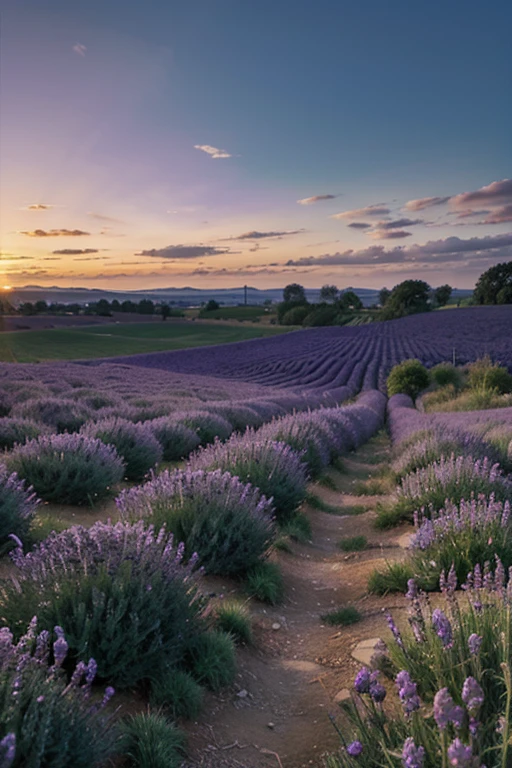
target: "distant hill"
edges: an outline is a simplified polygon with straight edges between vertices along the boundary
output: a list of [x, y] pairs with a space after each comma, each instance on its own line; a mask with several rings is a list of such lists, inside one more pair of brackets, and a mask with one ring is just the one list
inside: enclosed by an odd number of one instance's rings
[[[191, 287], [177, 288], [168, 287], [133, 291], [122, 291], [99, 289], [77, 288], [64, 288], [56, 286], [47, 287], [29, 285], [11, 290], [9, 296], [13, 304], [43, 300], [49, 302], [88, 304], [102, 299], [123, 301], [128, 300], [138, 301], [146, 299], [183, 307], [199, 306], [212, 299], [225, 306], [244, 304], [244, 287], [220, 289], [200, 289]], [[282, 301], [282, 288], [262, 289], [247, 287], [247, 304], [261, 304], [269, 300], [274, 303]], [[360, 298], [364, 306], [370, 306], [378, 301], [378, 289], [351, 288]], [[319, 289], [306, 289], [306, 295], [309, 301], [314, 302], [319, 301]], [[453, 297], [457, 299], [471, 296], [472, 290], [454, 289]]]

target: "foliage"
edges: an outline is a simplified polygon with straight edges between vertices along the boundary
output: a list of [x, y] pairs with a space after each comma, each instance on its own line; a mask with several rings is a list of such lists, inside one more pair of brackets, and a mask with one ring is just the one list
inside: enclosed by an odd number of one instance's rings
[[337, 286], [331, 285], [326, 284], [321, 287], [320, 292], [320, 302], [334, 302], [338, 297], [339, 292]]
[[448, 302], [452, 294], [453, 288], [446, 284], [439, 287], [434, 290], [434, 298], [437, 305], [441, 307], [445, 306]]
[[337, 319], [339, 314], [339, 310], [336, 305], [327, 304], [310, 305], [308, 313], [303, 320], [302, 324], [306, 327], [318, 327], [336, 324]]
[[348, 626], [360, 621], [362, 617], [359, 611], [354, 606], [348, 606], [350, 607], [341, 608], [330, 612], [321, 616], [321, 620], [325, 623], [331, 626]]
[[258, 434], [250, 429], [243, 436], [236, 435], [224, 444], [217, 442], [191, 455], [189, 464], [192, 470], [198, 469], [211, 470], [220, 469], [238, 477], [242, 483], [249, 483], [258, 488], [269, 499], [273, 501], [276, 518], [279, 523], [284, 522], [291, 517], [305, 496], [307, 479], [305, 467], [300, 455], [283, 443], [258, 439]]
[[0, 631], [0, 757], [2, 766], [16, 768], [88, 768], [101, 764], [116, 752], [117, 730], [105, 715], [104, 708], [114, 693], [114, 689], [108, 687], [99, 703], [91, 704], [90, 694], [96, 671], [94, 659], [77, 664], [70, 678], [63, 670], [67, 655], [68, 645], [61, 627], [55, 626], [56, 639], [52, 641], [52, 633], [46, 630], [38, 632], [38, 619], [34, 617], [18, 643], [14, 646], [12, 633], [5, 625]]
[[398, 479], [418, 469], [423, 469], [444, 457], [449, 457], [453, 454], [458, 455], [470, 455], [476, 459], [482, 459], [486, 457], [493, 462], [499, 461], [501, 457], [499, 452], [488, 442], [483, 440], [473, 433], [448, 429], [435, 426], [433, 429], [413, 434], [408, 440], [400, 445], [397, 452], [397, 456], [392, 465], [393, 471]]
[[163, 451], [160, 444], [154, 435], [150, 426], [140, 423], [136, 424], [118, 417], [112, 417], [93, 423], [89, 423], [82, 429], [82, 433], [92, 438], [100, 440], [106, 445], [113, 446], [125, 463], [125, 477], [130, 480], [137, 481], [142, 479], [162, 458]]
[[230, 635], [236, 643], [250, 644], [252, 641], [252, 632], [250, 614], [247, 608], [244, 604], [234, 600], [226, 600], [217, 605], [215, 611], [215, 626], [221, 631]]
[[42, 397], [25, 401], [14, 406], [10, 414], [14, 416], [33, 421], [39, 422], [60, 432], [75, 432], [91, 417], [91, 410], [81, 403], [76, 403], [62, 398], [48, 397]]
[[292, 302], [284, 304], [278, 306], [278, 317], [280, 324], [287, 326], [290, 325], [301, 325], [312, 310], [311, 304], [302, 304], [298, 305]]
[[[504, 263], [501, 263], [489, 268], [479, 278], [476, 284], [473, 295], [475, 303], [480, 304], [486, 304], [509, 303], [511, 297], [507, 290], [512, 284], [512, 261]], [[501, 301], [506, 298], [508, 301]]]
[[367, 548], [368, 544], [367, 536], [362, 535], [358, 535], [351, 537], [346, 537], [340, 540], [338, 545], [341, 550], [345, 552], [354, 552], [361, 551]]
[[456, 390], [461, 388], [462, 382], [462, 371], [452, 364], [453, 363], [446, 362], [440, 363], [430, 369], [431, 380], [439, 387], [445, 387], [448, 385], [452, 385]]
[[284, 584], [281, 570], [277, 564], [269, 561], [264, 561], [253, 568], [247, 573], [246, 580], [246, 588], [249, 595], [269, 604], [274, 605], [282, 601], [284, 593]]
[[370, 594], [384, 595], [390, 592], [403, 592], [406, 590], [408, 581], [412, 578], [414, 574], [409, 562], [386, 562], [386, 566], [384, 570], [373, 570], [370, 574], [367, 587]]
[[196, 432], [183, 424], [177, 423], [173, 417], [163, 416], [149, 421], [149, 426], [162, 448], [164, 461], [178, 461], [186, 457], [200, 445], [200, 439]]
[[220, 306], [218, 302], [212, 299], [210, 299], [206, 304], [204, 308], [205, 313], [206, 312], [212, 312], [217, 310], [221, 307]]
[[385, 287], [379, 290], [379, 306], [384, 307], [387, 303], [391, 295], [391, 291]]
[[389, 320], [403, 317], [412, 314], [425, 312], [430, 309], [430, 287], [426, 282], [419, 280], [406, 280], [394, 287], [382, 311], [382, 319]]
[[198, 411], [196, 412], [190, 412], [178, 418], [178, 421], [193, 430], [199, 438], [201, 446], [214, 442], [216, 438], [223, 440], [227, 440], [233, 431], [233, 427], [227, 419], [218, 414], [205, 411]]
[[330, 446], [326, 439], [326, 430], [320, 421], [313, 419], [307, 414], [296, 414], [273, 421], [260, 429], [257, 434], [268, 439], [287, 444], [296, 451], [302, 453], [303, 461], [307, 464], [311, 477], [316, 478], [330, 462]]
[[39, 497], [45, 501], [67, 504], [90, 505], [111, 494], [113, 486], [120, 482], [124, 473], [124, 464], [113, 447], [105, 445], [99, 440], [78, 434], [63, 434], [43, 436], [15, 448], [5, 461], [9, 471], [15, 472], [31, 486]]
[[174, 548], [170, 537], [162, 529], [158, 534], [142, 522], [132, 525], [121, 523], [115, 525], [98, 522], [88, 529], [78, 526], [51, 535], [25, 556], [20, 549], [10, 553], [16, 566], [15, 578], [2, 586], [3, 618], [16, 634], [37, 611], [41, 627], [63, 626], [72, 658], [84, 659], [92, 654], [97, 663], [99, 677], [122, 687], [130, 687], [142, 680], [155, 677], [163, 669], [180, 663], [192, 638], [202, 630], [198, 616], [202, 603], [198, 598], [192, 572], [195, 562], [183, 565], [183, 547]]
[[346, 290], [341, 293], [338, 300], [338, 306], [341, 311], [357, 311], [363, 309], [363, 304], [361, 300], [354, 291], [350, 290]]
[[299, 284], [293, 283], [286, 286], [283, 290], [283, 302], [288, 303], [288, 302], [297, 303], [306, 303], [306, 297], [304, 288]]
[[512, 377], [507, 368], [492, 362], [488, 356], [473, 363], [468, 366], [468, 385], [470, 389], [477, 391], [495, 391], [500, 394], [504, 394], [512, 392]]
[[194, 677], [199, 682], [205, 685], [216, 693], [224, 687], [233, 683], [236, 671], [234, 642], [231, 636], [221, 631], [212, 630], [196, 636], [188, 649], [188, 656], [187, 661]]
[[390, 397], [399, 393], [408, 395], [414, 400], [429, 385], [430, 379], [429, 373], [419, 360], [415, 359], [410, 359], [404, 361], [393, 367], [388, 376], [387, 381], [387, 392]]
[[0, 552], [4, 551], [11, 535], [21, 539], [27, 536], [39, 502], [31, 487], [27, 488], [24, 480], [20, 480], [15, 472], [10, 473], [4, 464], [0, 464]]
[[47, 432], [47, 428], [42, 424], [29, 419], [4, 417], [0, 419], [0, 449], [7, 450], [12, 449], [16, 443], [23, 444], [29, 440], [34, 439]]
[[272, 520], [273, 508], [271, 502], [261, 495], [258, 489], [221, 470], [211, 472], [182, 470], [171, 472], [166, 471], [161, 473], [142, 486], [123, 491], [116, 501], [121, 517], [133, 521], [147, 517], [158, 529], [163, 525], [175, 535], [176, 540], [184, 542], [187, 554], [196, 553], [200, 563], [208, 573], [236, 576], [242, 575], [265, 557], [274, 536]]
[[127, 759], [129, 765], [135, 768], [179, 768], [183, 760], [185, 741], [184, 735], [175, 725], [160, 714], [146, 713], [141, 713], [131, 716], [122, 722], [123, 736], [123, 752]]
[[203, 701], [203, 689], [189, 673], [177, 668], [165, 670], [151, 681], [150, 701], [152, 706], [165, 709], [174, 718], [195, 719], [199, 714]]

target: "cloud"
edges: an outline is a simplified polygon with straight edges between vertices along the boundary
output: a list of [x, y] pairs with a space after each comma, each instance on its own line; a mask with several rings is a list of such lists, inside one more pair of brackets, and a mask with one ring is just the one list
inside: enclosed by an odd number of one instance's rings
[[84, 45], [80, 43], [76, 43], [73, 47], [72, 50], [79, 55], [83, 57], [85, 57], [86, 52], [88, 48]]
[[24, 234], [31, 237], [44, 237], [67, 236], [83, 236], [90, 235], [90, 233], [77, 229], [73, 230], [63, 229], [57, 229], [47, 230], [38, 229], [31, 231], [22, 231], [18, 234]]
[[53, 208], [55, 206], [48, 204], [43, 204], [37, 203], [39, 204], [32, 204], [26, 207], [24, 210], [48, 210]]
[[380, 216], [387, 215], [391, 212], [390, 209], [382, 204], [375, 204], [377, 205], [372, 205], [362, 208], [345, 211], [332, 215], [331, 218], [338, 219], [344, 219], [363, 218], [367, 216]]
[[286, 236], [300, 234], [306, 231], [305, 229], [297, 229], [299, 230], [279, 231], [256, 231], [256, 230], [243, 233], [240, 235], [235, 237], [225, 238], [225, 240], [234, 240], [238, 241], [266, 239], [275, 238], [279, 239]]
[[420, 219], [416, 219], [414, 220], [406, 218], [399, 219], [390, 221], [380, 221], [375, 225], [378, 229], [385, 230], [400, 229], [404, 227], [408, 227], [424, 223], [424, 221]]
[[208, 256], [214, 256], [222, 254], [229, 253], [230, 249], [221, 249], [213, 246], [193, 245], [179, 245], [172, 245], [159, 249], [144, 250], [135, 254], [141, 256], [149, 256], [154, 258], [167, 259], [191, 259]]
[[413, 234], [404, 230], [398, 230], [376, 229], [369, 233], [373, 239], [402, 239], [408, 237]]
[[0, 253], [0, 260], [4, 259], [8, 261], [30, 260], [34, 260], [35, 257], [30, 256], [16, 255], [11, 254], [3, 252], [4, 253]]
[[335, 199], [338, 195], [326, 194], [318, 195], [298, 200], [297, 203], [303, 205], [308, 205], [327, 200]]
[[463, 208], [470, 207], [474, 204], [490, 206], [500, 206], [507, 205], [512, 203], [512, 179], [505, 179], [500, 181], [496, 181], [475, 191], [462, 193], [454, 196], [450, 199], [450, 204], [454, 206]]
[[221, 149], [208, 145], [194, 145], [194, 148], [204, 152], [209, 155], [214, 159], [221, 159], [230, 158], [233, 156], [225, 150]]
[[485, 224], [499, 224], [503, 223], [512, 222], [512, 204], [508, 204], [498, 209], [487, 217], [482, 223]]
[[348, 223], [348, 227], [355, 229], [362, 230], [371, 228], [373, 225], [368, 223], [362, 222], [353, 222], [349, 224]]
[[87, 215], [97, 220], [102, 221], [116, 223], [122, 223], [124, 224], [125, 222], [116, 218], [115, 218], [92, 212], [88, 212]]
[[100, 251], [98, 249], [90, 248], [85, 249], [64, 249], [56, 250], [52, 251], [52, 254], [63, 255], [79, 255], [97, 253]]
[[457, 237], [449, 237], [443, 240], [430, 241], [423, 245], [399, 246], [389, 249], [381, 245], [375, 245], [358, 251], [351, 249], [341, 252], [312, 256], [286, 262], [286, 266], [355, 265], [359, 266], [370, 265], [397, 264], [436, 264], [459, 263], [465, 260], [500, 259], [512, 259], [512, 233], [502, 235], [478, 237], [467, 239], [461, 239]]
[[451, 198], [448, 196], [444, 197], [436, 196], [434, 197], [427, 197], [408, 201], [405, 205], [405, 209], [413, 211], [417, 211], [436, 206], [441, 205], [448, 202]]
[[457, 219], [462, 219], [489, 214], [491, 212], [488, 210], [474, 210], [469, 209], [458, 212], [451, 212], [447, 215], [456, 216]]

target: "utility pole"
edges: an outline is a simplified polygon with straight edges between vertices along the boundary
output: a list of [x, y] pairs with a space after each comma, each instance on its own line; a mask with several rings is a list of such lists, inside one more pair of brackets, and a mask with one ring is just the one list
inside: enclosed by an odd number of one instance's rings
[[244, 305], [247, 306], [247, 285], [244, 285]]

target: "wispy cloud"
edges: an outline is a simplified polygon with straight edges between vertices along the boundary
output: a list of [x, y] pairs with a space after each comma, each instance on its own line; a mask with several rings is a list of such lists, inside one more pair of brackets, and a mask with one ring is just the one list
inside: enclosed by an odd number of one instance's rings
[[386, 221], [380, 221], [375, 225], [378, 229], [385, 230], [400, 229], [404, 227], [408, 227], [424, 223], [424, 221], [420, 219], [401, 218], [396, 220]]
[[352, 265], [413, 264], [417, 265], [430, 263], [439, 264], [459, 263], [471, 260], [480, 260], [487, 258], [496, 260], [512, 258], [512, 232], [504, 235], [477, 237], [466, 239], [451, 237], [434, 241], [430, 241], [423, 245], [399, 246], [389, 249], [381, 245], [372, 246], [359, 250], [350, 249], [343, 252], [306, 257], [296, 260], [290, 260], [286, 262], [287, 266], [305, 267], [327, 265]]
[[83, 57], [85, 57], [87, 49], [85, 45], [80, 43], [76, 43], [72, 48], [73, 51], [79, 55]]
[[32, 237], [55, 237], [60, 236], [64, 237], [71, 236], [87, 236], [91, 233], [77, 229], [73, 230], [63, 229], [57, 229], [47, 230], [37, 229], [32, 231], [22, 231], [18, 234], [23, 234]]
[[32, 204], [23, 209], [26, 210], [31, 210], [35, 211], [48, 210], [53, 208], [54, 206], [50, 204], [44, 204], [38, 203], [36, 204]]
[[363, 218], [369, 216], [382, 216], [387, 215], [391, 212], [389, 208], [382, 204], [376, 204], [357, 209], [350, 210], [331, 215], [331, 218], [338, 219], [352, 219]]
[[369, 233], [372, 239], [402, 239], [408, 237], [413, 234], [404, 230], [396, 229], [387, 230], [389, 229], [376, 229]]
[[64, 249], [56, 250], [52, 251], [53, 254], [62, 255], [80, 255], [98, 253], [99, 251], [98, 249], [89, 248], [85, 249]]
[[405, 205], [404, 208], [411, 211], [418, 211], [444, 204], [450, 200], [449, 196], [436, 196], [432, 197], [426, 197], [408, 201]]
[[229, 240], [244, 241], [249, 240], [272, 239], [280, 239], [284, 237], [300, 234], [306, 231], [305, 229], [297, 229], [299, 230], [276, 231], [259, 231], [255, 230], [246, 232], [240, 235], [227, 238], [223, 238], [223, 240]]
[[451, 212], [447, 215], [451, 216], [455, 216], [457, 220], [461, 220], [478, 216], [490, 214], [490, 211], [485, 209], [483, 210], [475, 210], [467, 209], [461, 211], [455, 212]]
[[298, 200], [297, 203], [303, 205], [309, 205], [314, 204], [318, 202], [335, 199], [338, 195], [326, 194], [318, 195]]
[[500, 206], [512, 204], [512, 179], [502, 179], [504, 180], [494, 182], [475, 191], [461, 193], [450, 198], [450, 204], [455, 207], [470, 208], [475, 204], [479, 205], [494, 206]]
[[223, 249], [212, 246], [196, 245], [185, 245], [180, 244], [176, 245], [172, 245], [159, 249], [144, 250], [134, 254], [140, 256], [146, 256], [163, 259], [174, 259], [178, 260], [187, 259], [193, 259], [201, 257], [221, 255], [231, 251], [228, 249]]
[[370, 229], [373, 225], [368, 223], [362, 222], [353, 222], [347, 225], [349, 226], [347, 227], [359, 230], [363, 230]]
[[482, 223], [485, 224], [500, 224], [505, 223], [512, 222], [512, 204], [510, 204], [498, 209], [487, 217]]
[[89, 212], [86, 214], [90, 217], [100, 221], [115, 223], [120, 223], [124, 224], [125, 222], [119, 219], [101, 214], [93, 212]]
[[210, 145], [194, 145], [194, 148], [204, 152], [209, 155], [214, 159], [223, 159], [230, 158], [233, 156], [225, 150], [214, 147]]

